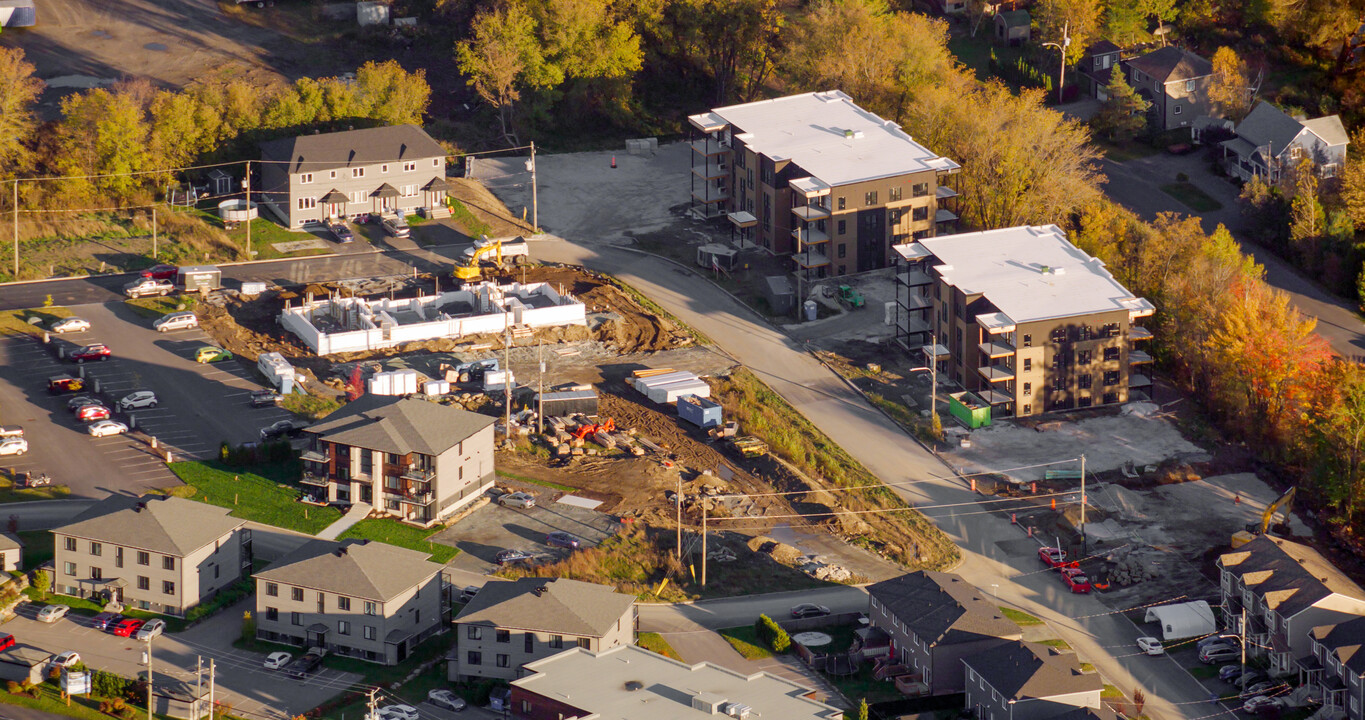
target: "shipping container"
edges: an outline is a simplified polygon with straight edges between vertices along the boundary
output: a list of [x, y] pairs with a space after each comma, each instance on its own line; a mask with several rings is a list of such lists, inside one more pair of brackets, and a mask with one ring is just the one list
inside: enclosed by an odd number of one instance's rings
[[[561, 416], [566, 417], [575, 414], [594, 416], [598, 414], [598, 394], [592, 390], [572, 391], [548, 392], [537, 397], [537, 402], [543, 404], [543, 415], [547, 417]], [[542, 407], [539, 403], [535, 408]]]
[[678, 398], [677, 405], [679, 417], [703, 429], [719, 426], [723, 424], [723, 412], [720, 404], [706, 398], [693, 395], [686, 395]]

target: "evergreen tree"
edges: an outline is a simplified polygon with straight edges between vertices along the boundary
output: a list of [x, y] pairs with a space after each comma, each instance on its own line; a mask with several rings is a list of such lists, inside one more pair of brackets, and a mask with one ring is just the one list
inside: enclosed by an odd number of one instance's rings
[[1123, 72], [1118, 68], [1114, 68], [1105, 90], [1107, 97], [1098, 113], [1091, 121], [1092, 127], [1097, 133], [1114, 140], [1129, 141], [1146, 127], [1145, 112], [1150, 104], [1138, 95], [1136, 91], [1129, 85]]

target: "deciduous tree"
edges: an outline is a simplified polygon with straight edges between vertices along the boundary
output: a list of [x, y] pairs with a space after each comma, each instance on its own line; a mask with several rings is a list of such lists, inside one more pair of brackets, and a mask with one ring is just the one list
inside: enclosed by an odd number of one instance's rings
[[410, 73], [392, 59], [381, 63], [369, 61], [357, 69], [355, 83], [361, 114], [386, 125], [409, 124], [421, 124], [429, 102], [431, 89], [425, 78], [425, 70], [419, 69]]
[[1086, 48], [1099, 36], [1104, 10], [1101, 0], [1040, 0], [1033, 7], [1033, 18], [1038, 30], [1038, 38], [1044, 42], [1062, 43], [1064, 34], [1070, 39], [1066, 50], [1065, 55], [1068, 62], [1075, 63], [1083, 56]]
[[31, 109], [43, 87], [43, 82], [33, 76], [35, 66], [25, 61], [22, 50], [0, 47], [0, 175], [10, 174], [17, 167], [27, 164], [30, 159], [26, 145], [36, 126], [36, 119]]
[[1247, 67], [1233, 48], [1224, 46], [1217, 49], [1212, 57], [1213, 75], [1209, 83], [1207, 91], [1209, 99], [1223, 116], [1239, 123], [1251, 109], [1251, 80]]
[[562, 81], [562, 76], [556, 76], [546, 65], [541, 44], [536, 35], [535, 21], [519, 2], [511, 2], [500, 7], [486, 8], [476, 15], [472, 25], [469, 39], [456, 44], [456, 58], [459, 69], [469, 77], [477, 93], [498, 112], [502, 133], [511, 141], [515, 135], [511, 122], [514, 104], [520, 99], [522, 89], [552, 86]]

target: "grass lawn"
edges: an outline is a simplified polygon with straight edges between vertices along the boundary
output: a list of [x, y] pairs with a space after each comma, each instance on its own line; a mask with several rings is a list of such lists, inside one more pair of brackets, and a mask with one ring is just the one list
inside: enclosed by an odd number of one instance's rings
[[1037, 617], [1023, 611], [1008, 607], [1002, 606], [998, 609], [1009, 619], [1021, 626], [1041, 625], [1043, 621]]
[[[64, 307], [52, 306], [54, 307], [0, 311], [0, 332], [25, 334], [40, 336], [48, 324], [57, 319], [72, 316], [72, 312]], [[41, 325], [28, 322], [35, 319], [40, 321]]]
[[637, 645], [643, 648], [672, 659], [681, 661], [681, 658], [671, 646], [659, 633], [647, 632], [642, 632], [637, 635]]
[[12, 503], [66, 498], [70, 493], [69, 487], [64, 485], [50, 485], [33, 488], [14, 489], [13, 480], [6, 474], [0, 474], [0, 503]]
[[336, 508], [305, 505], [295, 501], [300, 494], [295, 486], [281, 483], [282, 468], [262, 469], [263, 473], [277, 476], [273, 480], [254, 473], [225, 467], [216, 462], [176, 462], [168, 466], [184, 482], [197, 490], [190, 499], [232, 509], [232, 516], [314, 535], [342, 516]]
[[312, 420], [317, 420], [328, 415], [341, 407], [341, 403], [333, 398], [321, 397], [304, 392], [294, 392], [282, 397], [281, 406], [288, 411]]
[[576, 488], [551, 482], [499, 470], [495, 472], [498, 476], [503, 477], [520, 482], [532, 484], [545, 487], [563, 492], [572, 492], [578, 489]]
[[[103, 606], [91, 600], [51, 593], [43, 594], [31, 587], [24, 590], [23, 594], [36, 604], [46, 604], [65, 605], [72, 608], [71, 613], [86, 616], [94, 616], [103, 611]], [[188, 623], [185, 619], [125, 607], [121, 614], [126, 617], [145, 620], [156, 619], [161, 619], [167, 622], [167, 632], [178, 632], [184, 630]]]
[[1189, 182], [1178, 182], [1160, 185], [1162, 191], [1196, 212], [1210, 212], [1220, 210], [1223, 206], [1220, 202]]
[[738, 652], [745, 658], [752, 660], [773, 657], [773, 653], [765, 647], [753, 625], [722, 629], [717, 631]]
[[125, 299], [124, 304], [139, 315], [155, 319], [169, 313], [184, 310], [194, 310], [198, 297], [188, 294], [162, 297], [158, 296]]
[[23, 543], [22, 559], [25, 568], [35, 568], [45, 562], [53, 560], [55, 555], [54, 546], [54, 538], [50, 531], [22, 531], [17, 535]]
[[[259, 217], [250, 223], [253, 260], [300, 257], [333, 254], [330, 248], [316, 248], [283, 253], [274, 247], [275, 243], [293, 242], [316, 239], [311, 233], [290, 231], [272, 221]], [[241, 225], [236, 229], [226, 233], [235, 246], [244, 247], [246, 240], [246, 225]]]
[[452, 199], [450, 203], [451, 218], [467, 236], [476, 239], [491, 232], [491, 226], [474, 215], [461, 201]]
[[[101, 699], [93, 695], [72, 697], [69, 704], [61, 699], [59, 687], [54, 682], [43, 682], [35, 687], [37, 697], [0, 692], [0, 703], [30, 708], [52, 714], [78, 718], [85, 720], [110, 720], [111, 716], [98, 711]], [[133, 717], [146, 717], [145, 704], [139, 705], [128, 702], [128, 708], [141, 708]], [[157, 719], [171, 720], [164, 715], [154, 715]]]
[[448, 562], [460, 552], [458, 548], [429, 541], [428, 537], [439, 531], [443, 528], [425, 529], [412, 526], [390, 519], [375, 518], [362, 520], [341, 534], [338, 539], [368, 539], [431, 554], [431, 561], [443, 564]]
[[873, 670], [871, 665], [864, 664], [858, 673], [848, 676], [838, 676], [826, 674], [823, 676], [854, 704], [865, 698], [869, 704], [903, 699], [902, 695], [897, 690], [893, 681], [885, 680], [876, 680], [872, 674]]
[[1054, 638], [1050, 639], [1047, 639], [1035, 641], [1041, 644], [1056, 648], [1062, 650], [1072, 650], [1071, 646], [1065, 641], [1059, 638]]
[[1136, 141], [1128, 141], [1124, 142], [1095, 138], [1094, 143], [1109, 160], [1120, 163], [1151, 156], [1157, 154], [1161, 150], [1147, 143]]

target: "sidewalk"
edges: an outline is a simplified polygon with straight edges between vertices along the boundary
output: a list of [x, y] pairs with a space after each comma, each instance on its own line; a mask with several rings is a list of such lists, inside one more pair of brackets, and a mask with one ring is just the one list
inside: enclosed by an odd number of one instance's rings
[[373, 509], [369, 504], [356, 502], [352, 504], [345, 515], [318, 533], [316, 538], [327, 540], [334, 540], [341, 534], [361, 520], [365, 519]]

